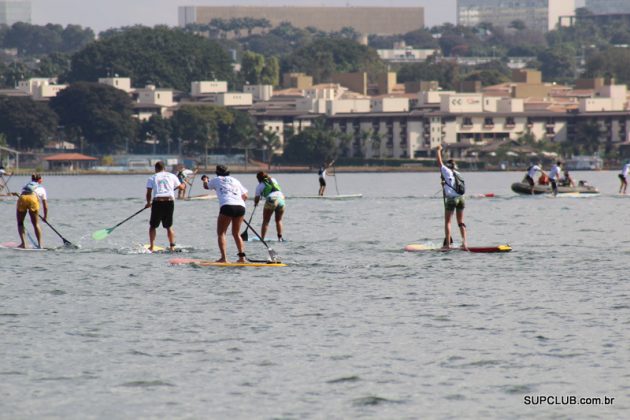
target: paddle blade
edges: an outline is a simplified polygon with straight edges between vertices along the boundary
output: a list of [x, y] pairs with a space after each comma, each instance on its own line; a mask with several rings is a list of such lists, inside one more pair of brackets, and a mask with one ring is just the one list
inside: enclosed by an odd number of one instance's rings
[[248, 240], [248, 234], [247, 229], [242, 233], [240, 234], [242, 235], [240, 235], [243, 241], [247, 242]]
[[92, 238], [95, 240], [101, 240], [106, 238], [111, 233], [111, 229], [109, 228], [105, 229], [103, 229], [95, 232], [92, 234]]
[[273, 249], [269, 248], [268, 247], [268, 251], [271, 261], [276, 262], [278, 260], [278, 256], [276, 252]]

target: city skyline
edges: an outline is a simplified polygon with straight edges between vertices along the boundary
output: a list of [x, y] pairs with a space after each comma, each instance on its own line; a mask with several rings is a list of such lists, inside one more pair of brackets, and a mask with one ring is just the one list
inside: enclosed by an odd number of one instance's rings
[[[98, 32], [111, 28], [139, 24], [150, 26], [161, 24], [166, 24], [170, 26], [177, 26], [178, 12], [178, 6], [230, 5], [237, 6], [282, 6], [288, 4], [287, 0], [243, 0], [221, 1], [199, 0], [135, 0], [131, 2], [127, 0], [31, 0], [32, 6], [32, 23], [37, 24], [56, 23], [64, 25], [75, 24], [91, 28]], [[446, 22], [455, 23], [455, 10], [456, 0], [445, 0], [438, 5], [432, 0], [395, 0], [387, 6], [411, 7], [416, 6], [425, 8], [425, 26], [436, 26]], [[340, 6], [340, 1], [324, 0], [299, 0], [289, 3], [293, 6]], [[341, 4], [352, 7], [365, 6], [379, 7], [383, 5], [382, 1], [372, 0], [347, 0]]]

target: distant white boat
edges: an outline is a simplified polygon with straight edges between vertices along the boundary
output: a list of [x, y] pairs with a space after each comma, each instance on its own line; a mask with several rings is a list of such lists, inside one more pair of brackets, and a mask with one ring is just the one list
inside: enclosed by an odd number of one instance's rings
[[566, 170], [603, 170], [603, 159], [596, 156], [575, 156], [570, 159], [566, 160], [565, 165]]

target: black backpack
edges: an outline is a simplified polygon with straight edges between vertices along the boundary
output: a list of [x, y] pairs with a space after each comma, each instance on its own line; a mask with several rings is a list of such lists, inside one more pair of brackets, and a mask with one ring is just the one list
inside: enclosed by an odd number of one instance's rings
[[454, 185], [449, 185], [448, 182], [444, 181], [447, 185], [453, 189], [456, 193], [460, 195], [464, 195], [465, 193], [465, 182], [460, 173], [454, 170], [452, 170], [453, 175], [454, 179]]

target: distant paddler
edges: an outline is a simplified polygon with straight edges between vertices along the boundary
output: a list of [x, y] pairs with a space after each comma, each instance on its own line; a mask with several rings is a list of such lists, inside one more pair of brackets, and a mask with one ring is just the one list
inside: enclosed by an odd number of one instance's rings
[[551, 185], [553, 194], [555, 197], [558, 193], [558, 184], [560, 181], [561, 167], [562, 163], [561, 161], [557, 161], [555, 165], [553, 165], [548, 175]]
[[256, 189], [254, 202], [256, 207], [262, 198], [266, 199], [263, 209], [263, 221], [261, 229], [261, 238], [265, 237], [271, 217], [275, 212], [275, 218], [278, 241], [283, 241], [283, 234], [282, 219], [285, 208], [285, 197], [281, 190], [280, 186], [275, 178], [270, 177], [267, 173], [260, 171], [256, 176], [259, 183]]
[[[0, 195], [1, 195], [5, 194], [10, 195], [11, 193], [8, 187], [8, 179], [5, 179], [5, 175], [6, 176], [10, 179], [13, 173], [9, 173], [5, 170], [4, 166], [0, 165]], [[6, 188], [6, 193], [2, 193]]]
[[[319, 196], [323, 196], [326, 188], [326, 181], [327, 169], [333, 165], [335, 161], [336, 160], [334, 160], [327, 164], [325, 163], [321, 165], [318, 171], [319, 183], [319, 189], [318, 194]], [[334, 176], [336, 175], [331, 175]]]
[[48, 214], [47, 195], [45, 188], [41, 185], [44, 180], [40, 174], [34, 173], [31, 177], [31, 181], [24, 186], [20, 194], [13, 193], [19, 196], [17, 203], [17, 209], [16, 213], [18, 230], [21, 242], [18, 248], [26, 248], [24, 220], [28, 211], [28, 213], [32, 224], [34, 228], [39, 248], [43, 248], [42, 233], [39, 223], [39, 219], [40, 199], [44, 212], [43, 221], [46, 222]]
[[220, 262], [224, 263], [228, 262], [227, 257], [227, 241], [226, 236], [228, 227], [232, 224], [232, 235], [235, 241], [238, 251], [238, 263], [246, 263], [246, 257], [244, 243], [240, 235], [240, 230], [246, 210], [245, 201], [248, 197], [247, 192], [239, 180], [231, 176], [227, 167], [223, 165], [216, 165], [216, 177], [211, 180], [205, 175], [202, 176], [203, 188], [209, 190], [215, 190], [220, 204], [220, 211], [217, 221], [217, 228], [218, 244], [221, 256], [216, 262]]
[[186, 199], [186, 191], [188, 186], [192, 187], [192, 182], [191, 184], [190, 178], [196, 173], [189, 169], [186, 169], [183, 165], [179, 165], [178, 168], [177, 177], [180, 182], [183, 186], [183, 188], [179, 189], [177, 199]]
[[619, 178], [621, 183], [619, 191], [620, 194], [626, 194], [626, 190], [628, 185], [627, 178], [630, 171], [630, 162], [626, 162], [626, 163], [622, 168], [621, 172], [618, 176]]
[[535, 187], [535, 183], [534, 176], [535, 176], [537, 172], [541, 172], [541, 176], [547, 176], [540, 166], [536, 164], [532, 164], [527, 170], [527, 173], [524, 178], [524, 182], [528, 183], [530, 187], [530, 194], [534, 194]]
[[448, 249], [452, 241], [451, 236], [451, 220], [454, 212], [456, 212], [456, 218], [462, 239], [462, 249], [467, 250], [467, 235], [466, 226], [464, 223], [464, 210], [465, 206], [464, 193], [457, 185], [456, 176], [460, 177], [458, 172], [456, 163], [451, 159], [444, 163], [442, 157], [442, 144], [437, 146], [437, 161], [441, 174], [445, 214], [445, 237], [443, 243], [443, 248]]
[[156, 235], [156, 230], [162, 223], [162, 227], [166, 229], [169, 242], [169, 249], [174, 252], [175, 246], [175, 233], [172, 227], [173, 223], [174, 203], [175, 196], [173, 192], [177, 189], [181, 191], [185, 187], [174, 174], [166, 171], [162, 161], [158, 161], [155, 165], [155, 174], [148, 179], [146, 186], [146, 203], [145, 208], [151, 208], [149, 236], [150, 243], [148, 249], [153, 252]]

